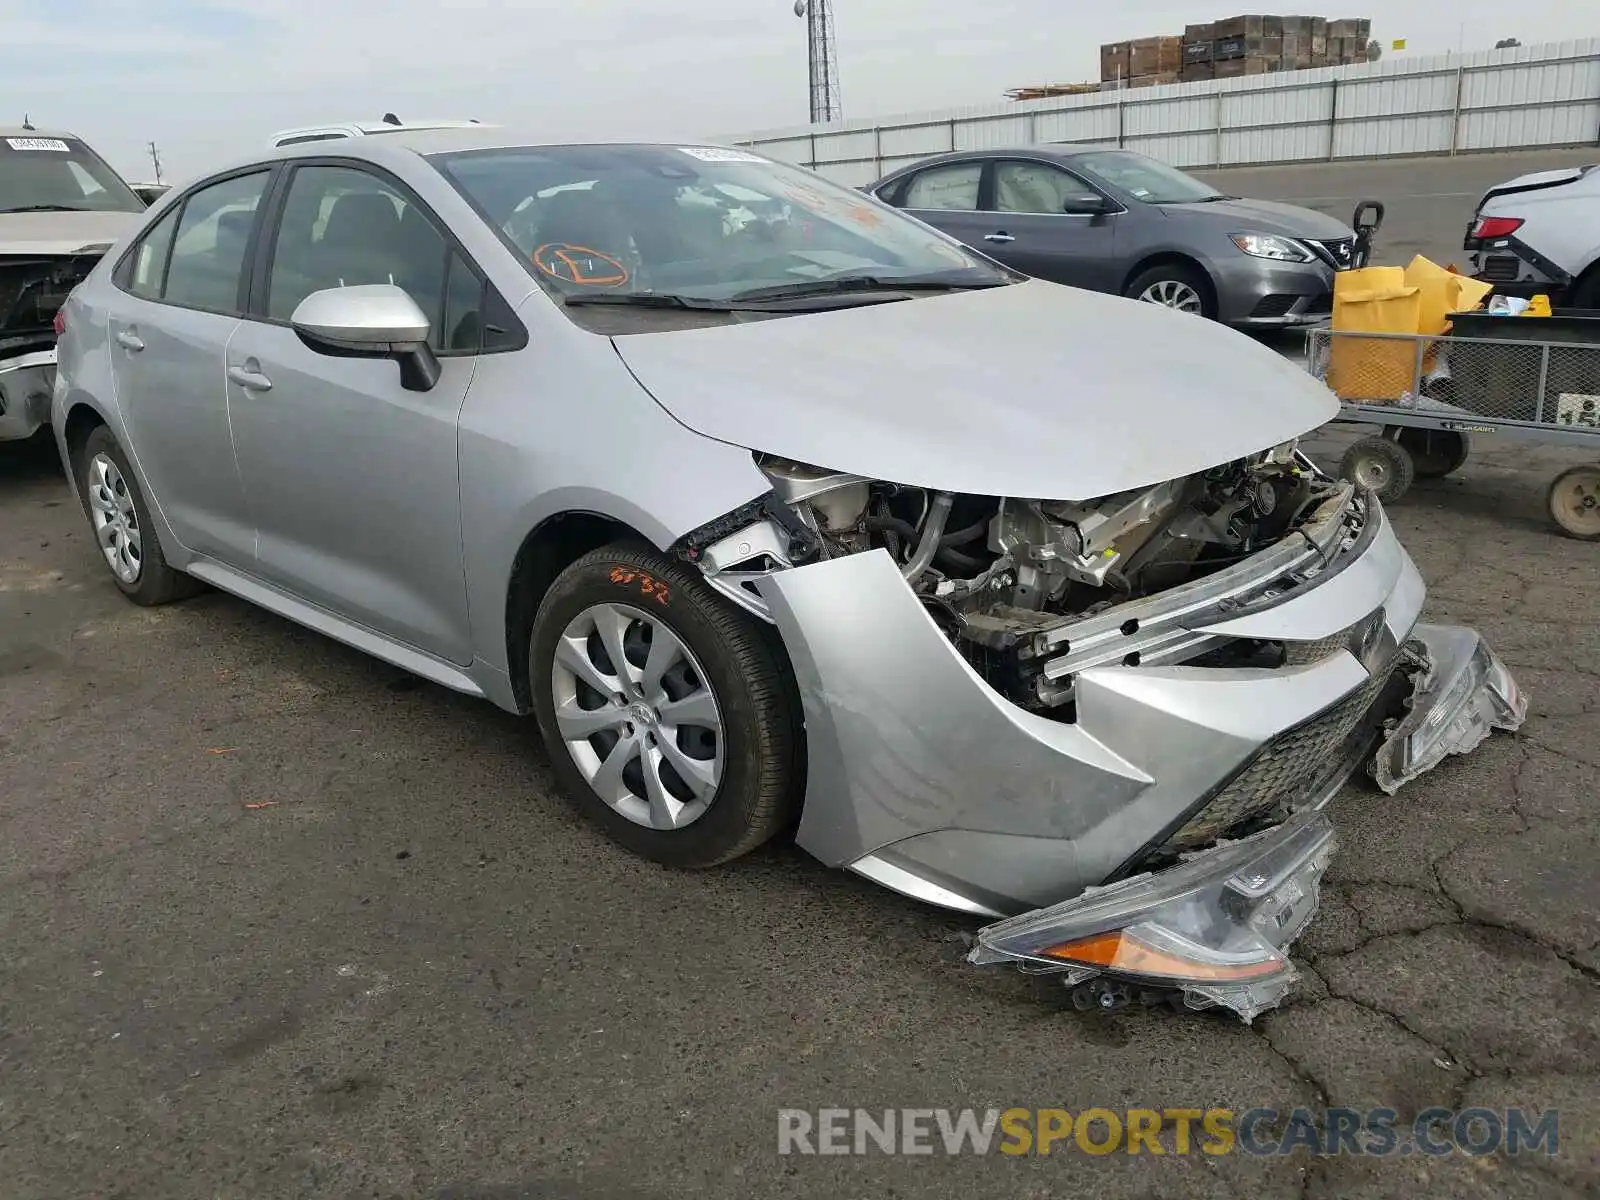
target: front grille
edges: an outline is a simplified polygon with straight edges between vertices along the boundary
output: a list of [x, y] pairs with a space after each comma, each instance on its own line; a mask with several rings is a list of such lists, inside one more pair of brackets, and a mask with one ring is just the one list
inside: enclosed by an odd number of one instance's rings
[[1515, 255], [1489, 255], [1484, 258], [1480, 276], [1483, 280], [1493, 282], [1515, 282], [1520, 275], [1521, 261]]
[[1319, 256], [1337, 270], [1347, 269], [1354, 265], [1354, 237], [1323, 240], [1309, 239], [1304, 243]]
[[1237, 827], [1279, 808], [1292, 808], [1313, 792], [1380, 697], [1399, 662], [1398, 655], [1374, 673], [1363, 686], [1317, 716], [1267, 743], [1247, 765], [1155, 852], [1162, 857], [1207, 846]]

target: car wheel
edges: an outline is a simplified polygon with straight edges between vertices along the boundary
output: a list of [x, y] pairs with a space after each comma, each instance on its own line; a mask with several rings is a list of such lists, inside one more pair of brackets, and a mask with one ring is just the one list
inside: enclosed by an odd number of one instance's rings
[[1139, 300], [1214, 319], [1216, 315], [1216, 307], [1210, 282], [1196, 269], [1177, 264], [1162, 264], [1142, 272], [1131, 281], [1125, 294]]
[[1361, 439], [1351, 446], [1342, 459], [1340, 472], [1342, 476], [1375, 493], [1383, 504], [1394, 504], [1409, 491], [1415, 479], [1415, 465], [1409, 452], [1402, 446], [1386, 438], [1373, 436]]
[[735, 859], [767, 841], [787, 825], [794, 810], [801, 736], [796, 700], [775, 634], [716, 595], [693, 571], [644, 548], [619, 543], [590, 553], [570, 565], [547, 591], [534, 620], [529, 646], [529, 675], [537, 719], [558, 778], [579, 804], [614, 840], [644, 857], [675, 867], [708, 867]]
[[1585, 274], [1571, 292], [1569, 300], [1570, 307], [1582, 310], [1600, 310], [1600, 266], [1594, 266]]
[[1410, 427], [1401, 427], [1397, 438], [1399, 445], [1409, 452], [1412, 458], [1417, 478], [1442, 478], [1456, 471], [1467, 461], [1470, 451], [1470, 443], [1467, 435], [1451, 430], [1432, 430]]
[[1547, 494], [1547, 507], [1552, 518], [1568, 536], [1582, 540], [1600, 540], [1600, 466], [1577, 466], [1566, 471], [1554, 480]]
[[158, 606], [199, 592], [201, 583], [167, 565], [148, 513], [148, 506], [122, 448], [110, 429], [101, 425], [90, 434], [79, 457], [80, 476], [87, 512], [97, 547], [106, 561], [118, 588], [134, 603], [144, 606]]

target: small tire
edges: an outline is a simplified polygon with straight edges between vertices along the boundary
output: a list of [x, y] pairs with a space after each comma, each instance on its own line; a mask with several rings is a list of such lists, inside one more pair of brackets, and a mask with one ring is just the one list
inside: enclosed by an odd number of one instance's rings
[[[776, 634], [718, 596], [694, 571], [636, 543], [616, 543], [582, 556], [560, 574], [540, 602], [529, 639], [529, 682], [536, 718], [558, 779], [583, 812], [617, 842], [642, 857], [676, 868], [709, 868], [740, 858], [789, 826], [798, 802], [803, 735], [797, 694]], [[649, 684], [625, 679], [611, 666], [610, 653], [593, 650], [601, 619], [621, 614], [616, 642], [633, 668], [648, 681], [646, 662], [658, 639], [677, 640], [679, 686], [703, 687], [712, 696], [716, 730], [676, 728], [715, 745], [712, 759], [697, 759], [707, 774], [715, 772], [714, 791], [686, 802], [679, 815], [698, 805], [698, 815], [675, 827], [657, 821], [660, 795], [649, 783], [683, 801], [689, 775], [668, 770], [668, 740], [680, 753], [689, 747], [671, 734], [667, 704], [651, 701]], [[573, 720], [602, 711], [626, 716], [625, 765], [608, 774], [607, 763], [624, 739], [622, 730], [607, 729], [569, 742], [562, 728], [582, 733]], [[579, 650], [599, 676], [570, 668]], [[573, 692], [574, 681], [614, 682], [607, 696], [587, 682]], [[606, 800], [592, 778], [611, 793]]]
[[[108, 426], [100, 425], [89, 434], [78, 457], [77, 468], [92, 537], [119, 590], [138, 606], [154, 607], [192, 596], [203, 590], [203, 583], [167, 565], [142, 489], [118, 440]], [[107, 548], [107, 542], [118, 540], [114, 534], [103, 535], [100, 514], [112, 509], [121, 511], [120, 541], [122, 552]], [[112, 564], [115, 556], [126, 569], [134, 558], [125, 548], [137, 545], [137, 568], [131, 573]]]
[[1444, 478], [1463, 466], [1470, 454], [1470, 441], [1466, 434], [1448, 430], [1432, 430], [1403, 426], [1398, 432], [1397, 441], [1412, 457], [1416, 479]]
[[1553, 481], [1547, 493], [1547, 509], [1551, 517], [1567, 536], [1580, 540], [1593, 541], [1600, 540], [1600, 466], [1576, 466], [1564, 472]]
[[1380, 437], [1366, 437], [1353, 444], [1341, 459], [1340, 475], [1377, 494], [1381, 503], [1394, 504], [1410, 490], [1416, 475], [1414, 462], [1409, 452], [1396, 442]]
[[[1214, 320], [1217, 316], [1215, 290], [1203, 271], [1177, 263], [1166, 263], [1152, 267], [1140, 273], [1130, 281], [1124, 293], [1127, 297], [1202, 316]], [[1181, 300], [1186, 296], [1193, 296], [1192, 300], [1176, 304], [1173, 300]], [[1172, 300], [1157, 298], [1159, 293], [1170, 295]]]

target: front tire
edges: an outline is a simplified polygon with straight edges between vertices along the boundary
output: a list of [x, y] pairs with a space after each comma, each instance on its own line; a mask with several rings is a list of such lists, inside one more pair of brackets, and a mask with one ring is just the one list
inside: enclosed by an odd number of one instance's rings
[[1175, 263], [1157, 265], [1142, 272], [1131, 280], [1125, 292], [1128, 297], [1211, 319], [1217, 318], [1217, 307], [1211, 282], [1200, 270]]
[[119, 590], [136, 604], [151, 608], [196, 594], [202, 588], [199, 582], [167, 565], [149, 514], [148, 505], [124, 452], [112, 431], [102, 424], [91, 432], [79, 457], [79, 473], [92, 534]]
[[766, 842], [789, 823], [796, 803], [800, 730], [796, 703], [775, 635], [718, 597], [696, 573], [645, 548], [619, 543], [591, 552], [570, 565], [548, 590], [535, 616], [529, 645], [529, 677], [536, 716], [557, 777], [585, 814], [628, 850], [665, 865], [703, 869], [738, 858]]

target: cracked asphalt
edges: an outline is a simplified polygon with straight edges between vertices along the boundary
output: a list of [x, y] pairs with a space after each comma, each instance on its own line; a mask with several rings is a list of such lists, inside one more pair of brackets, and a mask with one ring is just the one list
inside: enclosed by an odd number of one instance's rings
[[[962, 963], [972, 922], [904, 901], [779, 845], [715, 873], [679, 874], [635, 860], [602, 840], [557, 797], [533, 726], [424, 683], [218, 593], [153, 612], [128, 606], [111, 584], [44, 442], [0, 448], [0, 1194], [30, 1197], [682, 1197], [1072, 1195], [1115, 1197], [1576, 1197], [1600, 1187], [1600, 737], [1600, 547], [1559, 538], [1543, 516], [1544, 487], [1573, 454], [1522, 447], [1480, 448], [1458, 477], [1420, 484], [1391, 514], [1430, 585], [1429, 617], [1476, 624], [1508, 661], [1532, 700], [1526, 729], [1440, 767], [1393, 798], [1355, 785], [1332, 808], [1342, 842], [1317, 919], [1299, 946], [1305, 981], [1290, 1003], [1255, 1023], [1153, 1010], [1079, 1015], [1059, 985]], [[781, 1107], [1300, 1107], [1394, 1107], [1404, 1121], [1428, 1106], [1561, 1109], [1561, 1157], [1334, 1158], [1056, 1153], [1047, 1158], [779, 1157], [775, 1113]], [[1345, 433], [1315, 445], [1334, 456]]]

